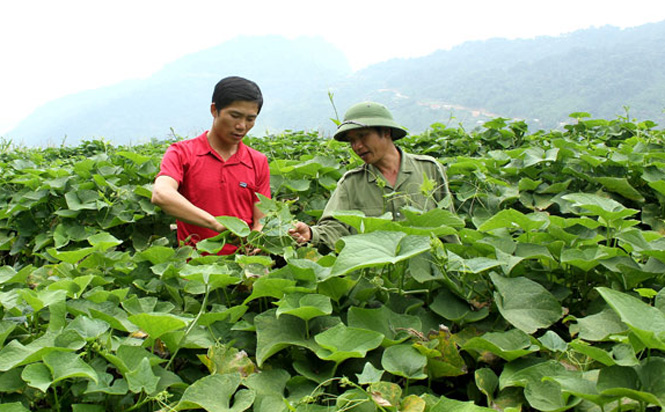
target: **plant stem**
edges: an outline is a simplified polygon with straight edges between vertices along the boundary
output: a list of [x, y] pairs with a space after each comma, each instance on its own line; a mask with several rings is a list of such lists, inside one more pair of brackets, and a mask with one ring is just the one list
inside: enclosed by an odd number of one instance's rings
[[56, 411], [60, 412], [60, 402], [58, 398], [57, 387], [58, 386], [54, 386], [53, 389], [54, 396], [54, 400]]
[[141, 399], [136, 403], [126, 410], [126, 412], [132, 411], [137, 409], [144, 405], [146, 403], [152, 399], [149, 397], [147, 397], [142, 394], [141, 397], [143, 399]]
[[[180, 341], [181, 343], [186, 339], [188, 335], [195, 326], [205, 310], [210, 292], [210, 287], [207, 283], [203, 301], [200, 308], [198, 313], [194, 319], [186, 330], [183, 336]], [[176, 348], [176, 349], [165, 367], [168, 371], [176, 356], [180, 349], [180, 347]]]

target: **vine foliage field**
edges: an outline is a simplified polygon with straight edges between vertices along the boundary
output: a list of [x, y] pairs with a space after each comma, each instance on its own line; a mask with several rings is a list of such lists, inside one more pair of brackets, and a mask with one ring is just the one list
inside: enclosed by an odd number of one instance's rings
[[[426, 133], [399, 140], [407, 151], [432, 155], [447, 166], [456, 214], [442, 206], [429, 212], [404, 210], [405, 221], [393, 222], [389, 216], [369, 217], [350, 211], [336, 216], [358, 229], [359, 234], [341, 239], [334, 252], [324, 254], [310, 246], [296, 247], [285, 233], [296, 219], [314, 223], [341, 174], [361, 163], [345, 145], [305, 131], [248, 139], [249, 144], [270, 156], [273, 199], [261, 199], [266, 218], [263, 232], [253, 232], [236, 218], [218, 217], [230, 230], [193, 248], [176, 246], [170, 218], [150, 204], [151, 184], [168, 141], [120, 148], [101, 140], [87, 141], [76, 147], [31, 149], [2, 144], [0, 155], [0, 411], [172, 411], [181, 410], [283, 412], [374, 411], [428, 412], [497, 410], [582, 411], [663, 410], [665, 400], [665, 134], [650, 121], [592, 119], [586, 113], [574, 113], [575, 123], [560, 131], [529, 131], [524, 123], [498, 118], [472, 132], [435, 123]], [[214, 256], [226, 241], [242, 243], [240, 250], [262, 249], [259, 255]]]

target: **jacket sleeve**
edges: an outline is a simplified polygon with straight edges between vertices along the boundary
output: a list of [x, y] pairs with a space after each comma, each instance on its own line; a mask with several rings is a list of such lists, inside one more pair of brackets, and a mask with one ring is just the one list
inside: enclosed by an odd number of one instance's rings
[[342, 210], [348, 210], [352, 209], [349, 201], [348, 192], [348, 184], [345, 184], [345, 180], [341, 180], [328, 202], [318, 223], [311, 227], [312, 233], [311, 243], [322, 249], [335, 250], [335, 244], [341, 237], [354, 234], [355, 230], [352, 227], [337, 220], [332, 217], [334, 212]]

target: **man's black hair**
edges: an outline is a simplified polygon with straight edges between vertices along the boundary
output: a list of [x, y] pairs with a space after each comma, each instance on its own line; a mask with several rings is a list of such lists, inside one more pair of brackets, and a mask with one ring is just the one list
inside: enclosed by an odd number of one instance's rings
[[228, 106], [237, 101], [244, 101], [253, 102], [258, 105], [258, 113], [261, 109], [263, 104], [263, 99], [261, 91], [258, 85], [253, 81], [237, 76], [232, 76], [221, 79], [216, 85], [212, 96], [212, 100], [218, 112]]

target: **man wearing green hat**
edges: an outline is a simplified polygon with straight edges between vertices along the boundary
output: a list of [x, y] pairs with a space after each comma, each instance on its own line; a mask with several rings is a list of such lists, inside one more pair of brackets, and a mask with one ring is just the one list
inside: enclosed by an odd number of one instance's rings
[[[431, 156], [408, 154], [393, 143], [406, 135], [407, 131], [395, 122], [391, 113], [384, 105], [372, 102], [363, 102], [352, 106], [345, 114], [344, 120], [339, 126], [334, 136], [336, 140], [349, 142], [353, 151], [366, 163], [346, 173], [339, 181], [336, 189], [331, 196], [318, 223], [311, 227], [302, 222], [297, 222], [294, 228], [289, 230], [290, 235], [299, 243], [310, 242], [315, 245], [323, 245], [333, 250], [337, 240], [343, 236], [355, 234], [355, 229], [331, 217], [334, 212], [345, 210], [358, 210], [364, 212], [366, 216], [379, 216], [390, 211], [394, 220], [402, 220], [401, 208], [409, 206], [425, 211], [445, 205], [452, 209], [452, 203], [443, 166]], [[433, 190], [429, 193], [423, 193], [425, 178], [432, 184]]]

